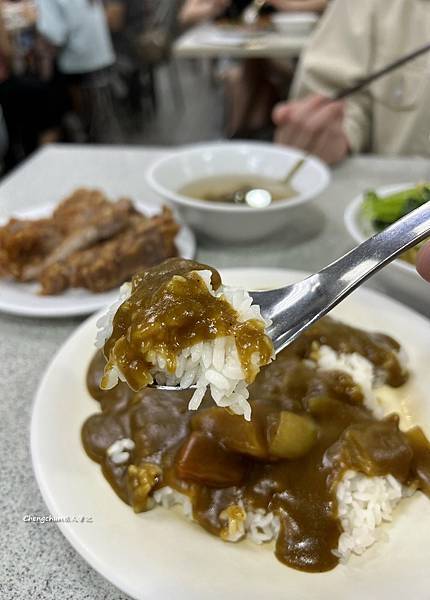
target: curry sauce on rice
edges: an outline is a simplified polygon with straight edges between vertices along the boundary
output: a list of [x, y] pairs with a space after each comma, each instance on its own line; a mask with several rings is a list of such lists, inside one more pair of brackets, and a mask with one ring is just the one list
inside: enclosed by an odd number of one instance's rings
[[382, 334], [364, 332], [326, 317], [309, 329], [258, 373], [249, 388], [250, 420], [214, 404], [208, 391], [195, 413], [188, 410], [192, 391], [170, 393], [148, 388], [133, 392], [124, 381], [109, 390], [99, 389], [107, 363], [101, 351], [96, 354], [88, 370], [87, 382], [90, 393], [100, 404], [100, 410], [86, 421], [82, 430], [82, 439], [87, 455], [100, 464], [105, 477], [119, 497], [137, 512], [149, 510], [158, 504], [167, 507], [180, 505], [185, 515], [222, 540], [235, 542], [247, 537], [257, 543], [275, 541], [277, 558], [290, 567], [309, 572], [328, 571], [354, 553], [360, 554], [376, 541], [380, 523], [391, 520], [396, 506], [403, 498], [419, 490], [430, 496], [430, 444], [420, 428], [402, 432], [396, 414], [380, 418], [376, 410], [375, 390], [380, 384], [396, 388], [406, 383], [408, 375], [400, 359], [400, 346], [396, 341]]
[[258, 306], [252, 304], [252, 297], [243, 290], [223, 286], [218, 272], [204, 265], [189, 260], [174, 258], [134, 276], [128, 288], [123, 288], [120, 304], [99, 321], [99, 345], [103, 347], [107, 362], [101, 387], [108, 390], [122, 379], [136, 392], [153, 382], [186, 388], [196, 384], [196, 389], [190, 401], [190, 408], [198, 408], [208, 387], [217, 405], [226, 407], [250, 420], [247, 386], [253, 382], [261, 367], [269, 363], [274, 356], [273, 345], [265, 330], [269, 323], [262, 317]]

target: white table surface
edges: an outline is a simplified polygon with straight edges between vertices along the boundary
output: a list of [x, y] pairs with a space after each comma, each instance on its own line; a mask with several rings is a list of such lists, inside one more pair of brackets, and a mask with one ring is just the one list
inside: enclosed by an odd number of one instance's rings
[[[48, 320], [29, 319], [0, 315], [0, 378], [2, 385], [0, 408], [0, 509], [1, 513], [0, 544], [2, 556], [0, 563], [0, 600], [68, 600], [125, 600], [125, 596], [91, 569], [70, 546], [54, 523], [39, 524], [23, 522], [24, 515], [46, 515], [47, 510], [40, 495], [32, 472], [29, 448], [29, 428], [32, 399], [40, 377], [59, 347], [80, 323], [79, 319]], [[347, 204], [356, 194], [369, 187], [404, 181], [429, 179], [429, 160], [368, 157], [356, 157], [335, 169], [333, 181], [329, 188], [317, 201], [295, 216], [290, 228], [262, 243], [240, 247], [220, 245], [206, 239], [200, 239], [197, 258], [216, 267], [285, 267], [315, 271], [353, 246], [343, 224], [343, 211]], [[151, 162], [163, 154], [167, 149], [104, 147], [54, 146], [42, 150], [0, 184], [0, 217], [7, 216], [14, 210], [20, 210], [58, 200], [78, 186], [87, 185], [103, 188], [111, 196], [129, 195], [135, 199], [160, 203], [145, 183], [144, 172]]]
[[213, 34], [217, 27], [211, 25], [201, 25], [190, 29], [177, 39], [173, 48], [174, 55], [178, 58], [218, 58], [222, 57], [239, 58], [297, 58], [305, 47], [309, 39], [308, 35], [289, 36], [274, 31], [270, 31], [266, 33], [244, 41], [240, 44], [232, 43], [212, 43]]

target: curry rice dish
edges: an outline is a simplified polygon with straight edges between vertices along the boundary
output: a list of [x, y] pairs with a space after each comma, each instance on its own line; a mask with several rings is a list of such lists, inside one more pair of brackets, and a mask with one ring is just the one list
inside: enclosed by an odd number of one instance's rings
[[205, 265], [182, 259], [170, 259], [133, 277], [132, 282], [122, 287], [121, 298], [99, 322], [98, 346], [103, 348], [108, 359], [101, 385], [105, 390], [114, 387], [120, 379], [126, 382], [136, 392], [154, 382], [188, 388], [195, 383], [196, 389], [190, 401], [190, 408], [198, 408], [208, 387], [216, 404], [226, 407], [249, 420], [251, 414], [247, 386], [253, 382], [261, 367], [269, 363], [274, 355], [273, 345], [265, 330], [270, 323], [261, 316], [259, 307], [253, 305], [251, 296], [245, 291], [223, 286], [219, 274]]
[[100, 389], [107, 361], [101, 351], [96, 354], [89, 367], [87, 378], [89, 392], [100, 404], [100, 410], [86, 421], [82, 429], [83, 444], [88, 456], [100, 464], [105, 477], [119, 497], [137, 512], [149, 510], [158, 504], [169, 507], [179, 503], [186, 515], [212, 534], [233, 543], [247, 536], [258, 544], [275, 540], [275, 554], [280, 561], [293, 568], [310, 572], [328, 571], [354, 553], [361, 554], [377, 540], [379, 524], [391, 520], [393, 511], [401, 499], [419, 490], [430, 496], [430, 444], [419, 426], [405, 432], [400, 430], [398, 415], [382, 415], [374, 392], [381, 384], [397, 389], [407, 381], [408, 375], [400, 358], [400, 346], [396, 341], [380, 333], [368, 333], [325, 317], [278, 355], [274, 361], [259, 372], [249, 388], [250, 420], [213, 404], [208, 392], [196, 411], [188, 411], [192, 391], [170, 393], [144, 387], [135, 392], [123, 381], [108, 391]]

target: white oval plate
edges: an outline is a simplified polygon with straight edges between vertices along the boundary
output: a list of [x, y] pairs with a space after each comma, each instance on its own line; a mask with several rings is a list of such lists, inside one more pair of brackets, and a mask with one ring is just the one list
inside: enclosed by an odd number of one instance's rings
[[[112, 303], [118, 296], [118, 289], [96, 294], [84, 289], [70, 289], [61, 294], [53, 296], [42, 296], [38, 294], [39, 283], [22, 283], [0, 278], [0, 311], [11, 314], [29, 317], [40, 317], [57, 318], [91, 314], [99, 309]], [[176, 239], [177, 246], [179, 255], [191, 260], [195, 255], [196, 245], [194, 234], [187, 226], [182, 225]], [[56, 205], [47, 205], [33, 210], [11, 214], [10, 217], [35, 219], [50, 216]], [[156, 213], [160, 210], [152, 206], [146, 206], [141, 209], [149, 216]], [[7, 220], [1, 220], [0, 225], [5, 224]]]
[[[83, 323], [59, 351], [44, 376], [35, 399], [31, 425], [31, 448], [34, 471], [43, 496], [51, 514], [57, 517], [83, 516], [92, 518], [92, 523], [59, 523], [62, 533], [90, 565], [124, 592], [137, 599], [154, 600], [223, 600], [235, 599], [260, 600], [264, 598], [304, 600], [362, 600], [367, 597], [382, 600], [405, 597], [427, 600], [430, 581], [430, 501], [419, 493], [404, 502], [396, 511], [394, 524], [385, 527], [390, 541], [378, 543], [362, 557], [354, 557], [346, 566], [340, 565], [333, 571], [321, 574], [307, 574], [288, 568], [277, 561], [271, 548], [250, 543], [226, 544], [175, 512], [159, 508], [137, 515], [116, 496], [102, 475], [99, 466], [87, 457], [80, 442], [80, 431], [85, 418], [99, 410], [99, 405], [88, 394], [85, 384], [86, 371], [93, 352], [97, 315]], [[372, 291], [358, 290], [335, 311], [337, 316], [348, 322], [365, 328], [381, 330], [396, 337], [410, 356], [414, 374], [401, 397], [410, 395], [408, 407], [412, 420], [419, 420], [430, 435], [428, 347], [430, 336], [430, 322], [403, 306]], [[304, 277], [304, 273], [281, 270], [233, 269], [222, 272], [224, 282], [250, 289], [276, 287]]]

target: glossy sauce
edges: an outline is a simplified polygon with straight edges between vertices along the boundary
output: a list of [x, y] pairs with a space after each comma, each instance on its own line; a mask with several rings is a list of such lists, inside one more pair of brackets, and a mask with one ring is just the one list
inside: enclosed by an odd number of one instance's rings
[[[276, 543], [276, 557], [288, 566], [308, 572], [321, 572], [334, 568], [339, 561], [331, 551], [337, 547], [341, 528], [337, 517], [336, 486], [346, 469], [354, 469], [370, 476], [393, 474], [401, 483], [414, 484], [430, 496], [430, 446], [422, 431], [416, 428], [404, 434], [398, 429], [398, 418], [394, 415], [378, 422], [364, 406], [361, 390], [346, 373], [316, 370], [308, 359], [325, 343], [342, 352], [358, 352], [372, 362], [390, 386], [398, 387], [408, 379], [397, 358], [398, 344], [384, 335], [368, 334], [325, 318], [313, 327], [279, 355], [273, 363], [262, 370], [251, 388], [252, 421], [247, 421], [207, 402], [196, 412], [186, 410], [191, 393], [166, 393], [149, 390], [133, 393], [124, 383], [109, 392], [98, 389], [105, 361], [101, 353], [96, 355], [88, 370], [88, 388], [93, 397], [100, 402], [101, 411], [88, 419], [82, 429], [83, 444], [89, 456], [101, 465], [105, 476], [117, 494], [137, 511], [148, 508], [136, 494], [135, 478], [130, 478], [129, 465], [141, 466], [145, 485], [139, 489], [149, 491], [168, 485], [190, 497], [195, 520], [210, 533], [225, 537], [225, 523], [219, 516], [226, 510], [243, 502], [245, 509], [262, 509], [275, 512], [280, 518], [281, 530]], [[310, 451], [295, 459], [282, 459], [270, 454], [269, 441], [273, 420], [286, 412], [310, 419], [316, 424], [318, 436]], [[106, 455], [106, 449], [116, 440], [125, 437], [133, 439], [136, 445], [131, 455], [129, 464], [116, 466]]]
[[[168, 372], [174, 373], [176, 366], [176, 357], [182, 350], [199, 342], [211, 340], [224, 336], [234, 336], [239, 356], [246, 380], [252, 382], [257, 372], [251, 358], [255, 352], [259, 353], [261, 364], [266, 364], [271, 360], [273, 348], [270, 338], [264, 333], [264, 324], [257, 320], [239, 321], [239, 315], [223, 297], [214, 297], [195, 271], [208, 269], [212, 271], [212, 286], [216, 291], [221, 284], [220, 276], [216, 271], [198, 263], [181, 259], [170, 259], [135, 276], [132, 281], [132, 296], [118, 309], [114, 318], [112, 335], [105, 344], [104, 352], [111, 364], [118, 364], [129, 386], [136, 391], [152, 383], [152, 363], [146, 358], [149, 352], [160, 354], [166, 359]], [[102, 387], [108, 387], [103, 379]]]
[[235, 195], [238, 194], [244, 197], [248, 191], [255, 189], [263, 189], [271, 193], [272, 201], [277, 201], [292, 198], [298, 194], [290, 184], [286, 184], [271, 178], [259, 176], [247, 175], [224, 175], [222, 176], [215, 176], [199, 179], [185, 185], [179, 191], [180, 194], [194, 199], [213, 202], [230, 203], [235, 203]]

